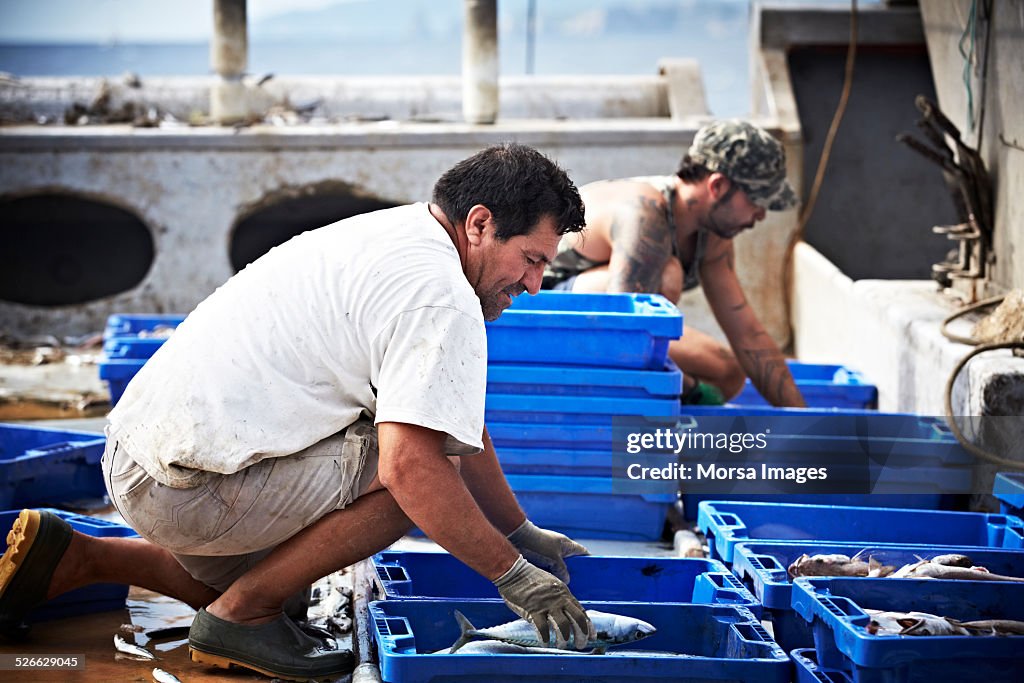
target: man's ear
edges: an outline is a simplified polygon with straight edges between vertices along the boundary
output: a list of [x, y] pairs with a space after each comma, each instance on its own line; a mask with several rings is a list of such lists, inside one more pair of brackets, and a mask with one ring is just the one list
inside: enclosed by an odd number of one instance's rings
[[717, 201], [727, 193], [731, 185], [729, 178], [723, 174], [718, 172], [712, 172], [707, 179], [708, 192], [712, 201]]
[[486, 231], [491, 228], [492, 215], [489, 209], [481, 203], [473, 206], [467, 214], [465, 223], [466, 233], [470, 243], [474, 245], [479, 245]]

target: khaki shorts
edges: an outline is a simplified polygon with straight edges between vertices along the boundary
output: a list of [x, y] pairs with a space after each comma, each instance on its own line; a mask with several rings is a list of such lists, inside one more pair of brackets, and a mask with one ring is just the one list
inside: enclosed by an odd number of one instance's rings
[[375, 426], [367, 420], [359, 420], [345, 430], [292, 455], [266, 459], [231, 475], [211, 474], [201, 485], [188, 489], [171, 488], [152, 479], [114, 438], [108, 440], [101, 464], [110, 500], [128, 524], [146, 539], [170, 551], [181, 565], [197, 580], [221, 592], [284, 541], [332, 511], [348, 506], [370, 486], [377, 472], [377, 442]]

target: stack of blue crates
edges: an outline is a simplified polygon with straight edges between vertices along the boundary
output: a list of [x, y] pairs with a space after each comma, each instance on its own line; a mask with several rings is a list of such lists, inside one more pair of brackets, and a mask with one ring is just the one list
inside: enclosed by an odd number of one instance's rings
[[626, 494], [612, 490], [612, 417], [617, 416], [640, 418], [668, 426], [676, 423], [683, 376], [667, 357], [668, 343], [682, 334], [682, 316], [672, 304], [657, 294], [580, 294], [544, 291], [535, 296], [521, 296], [496, 320], [488, 323], [488, 383], [486, 401], [486, 422], [504, 471], [523, 508], [534, 523], [582, 538], [609, 538], [623, 540], [654, 540], [661, 536], [667, 511], [675, 496], [663, 494]]
[[491, 583], [447, 553], [383, 552], [374, 557], [378, 591], [385, 599], [370, 604], [369, 609], [384, 680], [393, 683], [459, 680], [467, 683], [542, 680], [621, 681], [625, 680], [750, 681], [789, 681], [789, 659], [759, 624], [760, 606], [722, 564], [712, 559], [584, 556], [567, 559], [573, 593], [589, 609], [642, 619], [657, 628], [656, 634], [644, 640], [611, 648], [606, 655], [578, 654], [446, 654], [460, 634], [454, 614], [458, 609], [479, 629], [515, 620]]
[[104, 450], [105, 438], [98, 434], [13, 424], [0, 424], [0, 509], [61, 504], [84, 499], [102, 498], [106, 493], [99, 464]]
[[100, 379], [104, 380], [108, 383], [112, 406], [118, 402], [128, 384], [146, 362], [166, 340], [166, 335], [184, 320], [185, 316], [173, 314], [116, 314], [109, 316], [104, 333], [103, 355], [98, 365]]
[[[27, 616], [27, 621], [31, 623], [118, 609], [124, 607], [129, 588], [127, 584], [93, 584], [63, 594], [36, 607]], [[56, 509], [42, 508], [59, 516], [69, 523], [73, 530], [93, 537], [133, 537], [138, 535], [131, 528], [122, 524]], [[21, 510], [0, 511], [0, 528], [9, 529]]]
[[[868, 382], [860, 372], [844, 366], [831, 364], [812, 364], [789, 360], [787, 364], [795, 382], [808, 407], [863, 409], [877, 409], [878, 393], [876, 386]], [[770, 406], [748, 378], [743, 389], [730, 403], [743, 406]]]
[[[698, 524], [706, 536], [713, 556], [730, 565], [733, 572], [763, 605], [763, 616], [772, 622], [775, 639], [787, 650], [821, 645], [811, 626], [813, 619], [798, 608], [797, 581], [792, 581], [787, 570], [792, 562], [803, 555], [839, 554], [897, 567], [941, 554], [964, 554], [993, 573], [1024, 578], [1024, 520], [1011, 515], [863, 507], [823, 506], [727, 501], [706, 501], [701, 503]], [[929, 580], [935, 595], [946, 594], [953, 584], [983, 585], [988, 582]], [[895, 587], [917, 583], [917, 579], [880, 579]], [[862, 607], [897, 609], [896, 601], [863, 604]], [[814, 662], [813, 653], [802, 652], [805, 659]], [[920, 611], [942, 613], [917, 606]], [[853, 582], [874, 580], [854, 577]]]

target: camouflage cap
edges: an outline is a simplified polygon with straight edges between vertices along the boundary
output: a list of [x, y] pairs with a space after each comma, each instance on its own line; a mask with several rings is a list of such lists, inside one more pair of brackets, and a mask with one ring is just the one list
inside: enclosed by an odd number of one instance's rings
[[767, 210], [780, 211], [792, 208], [797, 204], [796, 195], [786, 179], [785, 152], [780, 142], [764, 130], [739, 118], [711, 123], [698, 131], [688, 153], [692, 160], [703, 165], [712, 171], [722, 173], [744, 190], [753, 203]]

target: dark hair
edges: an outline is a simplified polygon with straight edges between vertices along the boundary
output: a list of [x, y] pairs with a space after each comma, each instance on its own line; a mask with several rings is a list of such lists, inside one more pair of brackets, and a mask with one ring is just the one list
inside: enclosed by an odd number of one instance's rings
[[694, 161], [688, 154], [684, 156], [676, 173], [679, 178], [685, 182], [690, 184], [698, 182], [703, 180], [709, 176], [711, 172], [704, 164]]
[[485, 149], [460, 162], [441, 176], [434, 186], [432, 200], [454, 224], [462, 223], [473, 206], [479, 204], [487, 207], [492, 213], [496, 227], [495, 237], [503, 242], [515, 236], [526, 234], [545, 216], [553, 216], [559, 234], [581, 231], [585, 225], [584, 206], [578, 190], [563, 169], [535, 149], [518, 143], [503, 143]]

